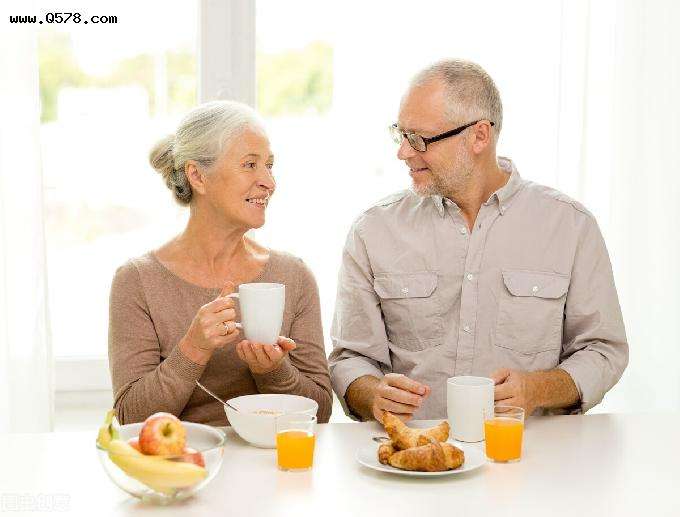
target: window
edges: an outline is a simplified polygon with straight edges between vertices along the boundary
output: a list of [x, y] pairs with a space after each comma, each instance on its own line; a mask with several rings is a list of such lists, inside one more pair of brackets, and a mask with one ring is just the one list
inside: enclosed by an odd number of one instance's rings
[[[48, 273], [53, 351], [57, 358], [95, 356], [103, 359], [107, 353], [108, 299], [110, 284], [115, 269], [129, 258], [143, 253], [163, 242], [182, 228], [186, 215], [173, 201], [170, 193], [148, 164], [147, 158], [151, 145], [189, 109], [197, 103], [197, 31], [198, 5], [194, 2], [175, 3], [170, 10], [163, 1], [139, 2], [90, 2], [82, 10], [84, 15], [115, 15], [117, 24], [95, 25], [53, 24], [40, 26], [39, 37], [40, 82]], [[55, 11], [46, 3], [39, 12]]]

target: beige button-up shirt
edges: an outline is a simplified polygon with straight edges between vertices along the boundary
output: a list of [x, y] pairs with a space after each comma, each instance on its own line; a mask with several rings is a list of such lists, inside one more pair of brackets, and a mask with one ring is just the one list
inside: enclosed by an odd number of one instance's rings
[[433, 391], [413, 417], [422, 419], [446, 417], [446, 379], [452, 376], [469, 375], [489, 376], [497, 368], [506, 367], [529, 371], [560, 368], [571, 374], [581, 396], [581, 406], [564, 411], [586, 411], [601, 401], [605, 393], [618, 381], [628, 362], [628, 345], [608, 254], [596, 220], [583, 206], [558, 191], [522, 179], [510, 159], [499, 157], [499, 165], [509, 173], [509, 181], [482, 205], [471, 233], [457, 205], [441, 196], [422, 197], [408, 190], [389, 197], [363, 213], [351, 228], [344, 248], [331, 336], [334, 348], [329, 360], [333, 388], [343, 402], [348, 385], [365, 374], [380, 377], [389, 372], [401, 373], [430, 386]]

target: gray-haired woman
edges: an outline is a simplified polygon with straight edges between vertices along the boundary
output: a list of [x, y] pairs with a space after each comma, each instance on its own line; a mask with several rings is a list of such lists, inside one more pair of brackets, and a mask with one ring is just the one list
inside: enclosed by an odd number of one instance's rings
[[[217, 425], [228, 424], [222, 405], [195, 387], [196, 379], [225, 399], [253, 393], [292, 393], [312, 398], [319, 403], [318, 421], [327, 422], [331, 412], [332, 396], [323, 342], [318, 291], [313, 275], [299, 258], [263, 247], [245, 235], [248, 230], [264, 225], [267, 204], [275, 190], [272, 150], [261, 121], [252, 109], [237, 102], [219, 101], [202, 104], [185, 116], [176, 133], [160, 141], [150, 153], [150, 163], [161, 175], [179, 203], [189, 207], [190, 215], [185, 231], [158, 249], [128, 261], [115, 272], [110, 295], [109, 351], [115, 410], [121, 423], [140, 422], [157, 411], [166, 411], [186, 420]], [[224, 297], [238, 285], [249, 282], [277, 282], [287, 286], [281, 338], [275, 346], [244, 341], [233, 323], [241, 318], [232, 299]]]

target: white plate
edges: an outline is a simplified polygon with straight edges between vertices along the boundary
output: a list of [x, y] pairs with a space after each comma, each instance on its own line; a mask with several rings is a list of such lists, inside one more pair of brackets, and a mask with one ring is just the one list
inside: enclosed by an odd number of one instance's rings
[[449, 441], [464, 452], [465, 458], [463, 465], [456, 469], [438, 472], [430, 472], [408, 471], [395, 468], [389, 465], [383, 465], [378, 460], [377, 451], [380, 444], [372, 443], [361, 448], [357, 452], [357, 461], [361, 464], [374, 470], [400, 475], [421, 477], [442, 476], [461, 474], [478, 468], [487, 462], [484, 452], [476, 447]]

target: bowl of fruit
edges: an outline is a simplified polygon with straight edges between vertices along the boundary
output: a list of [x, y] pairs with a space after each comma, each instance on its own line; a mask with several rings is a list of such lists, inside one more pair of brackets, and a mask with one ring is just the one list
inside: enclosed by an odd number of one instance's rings
[[219, 429], [206, 425], [181, 421], [170, 413], [156, 413], [142, 423], [117, 425], [113, 411], [109, 411], [97, 437], [97, 453], [106, 473], [118, 487], [130, 494], [143, 500], [155, 503], [166, 504], [191, 497], [212, 480], [222, 465], [225, 436]]

